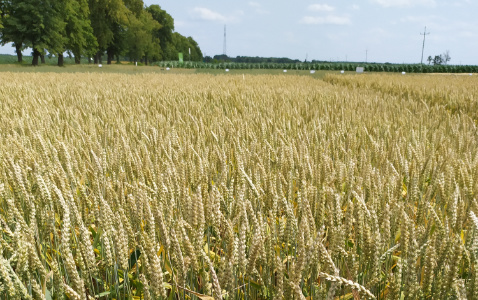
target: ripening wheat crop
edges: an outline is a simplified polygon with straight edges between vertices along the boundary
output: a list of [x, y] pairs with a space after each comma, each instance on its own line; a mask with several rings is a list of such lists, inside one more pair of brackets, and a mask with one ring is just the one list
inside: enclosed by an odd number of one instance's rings
[[0, 73], [0, 298], [5, 299], [293, 299], [478, 299], [478, 185], [477, 78], [414, 76], [355, 76], [327, 77], [325, 81], [295, 76], [254, 76], [75, 74]]

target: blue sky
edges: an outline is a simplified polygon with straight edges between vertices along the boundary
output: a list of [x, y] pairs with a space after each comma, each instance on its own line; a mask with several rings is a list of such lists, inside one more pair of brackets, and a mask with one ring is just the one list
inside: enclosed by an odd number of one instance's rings
[[[420, 34], [426, 25], [429, 33], [426, 38], [424, 62], [429, 55], [435, 56], [449, 50], [452, 64], [478, 64], [478, 0], [466, 0], [445, 1], [437, 0], [373, 0], [353, 1], [347, 0], [312, 1], [304, 0], [288, 1], [266, 0], [238, 1], [210, 0], [200, 1], [194, 0], [172, 1], [144, 0], [145, 5], [158, 4], [175, 18], [175, 29], [183, 35], [192, 36], [198, 43], [205, 55], [223, 54], [223, 43], [224, 25], [227, 25], [227, 55], [232, 56], [257, 56], [288, 57], [304, 60], [307, 54], [308, 59], [340, 61], [365, 61], [367, 52], [367, 61], [401, 63], [420, 63], [423, 38]], [[14, 53], [10, 47], [2, 47], [0, 53]]]

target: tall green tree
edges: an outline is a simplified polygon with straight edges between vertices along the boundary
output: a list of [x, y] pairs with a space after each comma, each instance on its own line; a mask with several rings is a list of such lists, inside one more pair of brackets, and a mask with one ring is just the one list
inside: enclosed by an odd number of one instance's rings
[[101, 57], [104, 52], [115, 43], [117, 44], [122, 40], [121, 37], [124, 28], [128, 23], [128, 11], [129, 11], [122, 0], [88, 0], [90, 15], [91, 25], [98, 44], [98, 50], [94, 58], [96, 63], [101, 62]]
[[2, 28], [3, 30], [3, 26], [2, 23], [3, 25], [4, 13], [2, 11], [3, 5], [4, 4], [0, 2], [0, 44], [3, 39], [3, 34], [1, 30]]
[[9, 8], [7, 19], [6, 17], [3, 31], [4, 39], [14, 43], [18, 54], [24, 46], [31, 47], [33, 51], [33, 56], [32, 65], [38, 65], [38, 58], [47, 51], [51, 53], [58, 53], [63, 49], [65, 40], [61, 33], [64, 29], [65, 24], [61, 15], [61, 9], [60, 1], [52, 0], [17, 0], [9, 2], [8, 8]]
[[38, 64], [38, 58], [43, 56], [47, 53], [58, 55], [58, 64], [63, 65], [63, 53], [67, 52], [74, 55], [76, 63], [80, 63], [81, 55], [95, 56], [95, 63], [101, 62], [102, 55], [106, 52], [109, 64], [115, 56], [119, 60], [119, 55], [128, 55], [131, 59], [143, 61], [147, 63], [152, 60], [176, 60], [179, 52], [184, 52], [186, 59], [201, 60], [202, 54], [198, 44], [190, 37], [186, 37], [174, 32], [174, 19], [158, 5], [154, 5], [144, 8], [143, 0], [0, 0], [0, 21], [4, 28], [0, 28], [0, 40], [2, 44], [13, 43], [20, 62], [22, 58], [22, 49], [33, 48], [33, 65]]
[[159, 40], [163, 60], [169, 60], [169, 52], [174, 52], [174, 49], [170, 49], [170, 51], [167, 51], [168, 46], [171, 47], [173, 42], [173, 33], [175, 28], [174, 25], [174, 20], [170, 14], [169, 14], [158, 5], [152, 5], [148, 7], [147, 6], [146, 11], [151, 14], [152, 18], [158, 22], [161, 26], [161, 27], [153, 31], [153, 36]]
[[153, 31], [153, 35], [159, 39], [161, 48], [161, 59], [166, 60], [178, 60], [178, 53], [181, 52], [184, 54], [186, 59], [189, 59], [189, 49], [191, 49], [191, 54], [190, 59], [193, 61], [197, 61], [202, 60], [202, 53], [196, 41], [191, 37], [186, 37], [174, 31], [174, 18], [158, 5], [152, 5], [146, 8], [146, 11], [150, 13], [154, 20], [156, 20], [161, 26], [158, 30]]
[[17, 56], [18, 62], [22, 62], [23, 58], [22, 51], [25, 47], [23, 43], [24, 38], [23, 33], [19, 31], [15, 25], [15, 22], [8, 22], [7, 18], [8, 19], [15, 15], [15, 10], [16, 6], [14, 2], [10, 0], [0, 0], [0, 8], [2, 11], [3, 27], [0, 33], [0, 41], [2, 46], [8, 43], [13, 43]]
[[74, 56], [76, 65], [80, 63], [82, 54], [83, 55], [93, 56], [96, 51], [98, 45], [91, 26], [91, 22], [89, 18], [89, 9], [87, 0], [60, 0], [62, 14], [65, 24], [64, 30], [62, 34], [65, 36], [66, 40], [64, 44], [64, 49], [58, 55], [58, 65], [63, 65], [63, 53], [66, 51], [70, 51]]
[[[172, 42], [167, 44], [167, 47], [165, 51], [165, 60], [178, 60], [178, 53], [183, 53], [185, 60], [197, 61], [201, 61], [203, 56], [201, 51], [196, 41], [191, 37], [186, 37], [177, 32], [174, 32]], [[191, 51], [191, 55], [189, 57], [189, 50]]]
[[161, 28], [161, 24], [154, 20], [151, 14], [146, 11], [144, 12], [143, 23], [145, 28], [149, 31], [150, 35], [148, 40], [145, 46], [144, 60], [146, 65], [147, 65], [149, 61], [156, 61], [161, 60], [162, 56], [162, 52], [160, 44], [160, 39], [154, 33]]
[[123, 0], [124, 8], [123, 12], [127, 18], [118, 22], [114, 22], [111, 24], [114, 37], [112, 41], [108, 46], [106, 50], [107, 52], [107, 63], [110, 65], [115, 55], [119, 61], [119, 56], [126, 51], [128, 45], [127, 44], [128, 32], [130, 31], [131, 23], [140, 18], [144, 5], [142, 0]]
[[[3, 28], [3, 24], [2, 26], [3, 20], [6, 16], [6, 10], [5, 8], [9, 1], [10, 0], [0, 0], [0, 30]], [[0, 31], [0, 40], [1, 41], [3, 33], [4, 32]]]
[[127, 37], [127, 55], [135, 61], [141, 60], [148, 64], [149, 60], [151, 59], [155, 60], [160, 58], [161, 48], [160, 50], [159, 40], [152, 33], [160, 28], [160, 24], [152, 18], [151, 14], [144, 10], [138, 18], [131, 14]]
[[144, 9], [144, 4], [143, 0], [123, 0], [123, 1], [125, 5], [132, 14], [136, 17], [140, 17]]

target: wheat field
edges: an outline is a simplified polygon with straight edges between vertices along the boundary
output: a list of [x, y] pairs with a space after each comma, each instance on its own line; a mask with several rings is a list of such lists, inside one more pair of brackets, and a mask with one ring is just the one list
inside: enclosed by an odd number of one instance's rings
[[478, 93], [476, 77], [456, 77], [381, 75], [348, 76], [328, 75], [324, 80], [288, 75], [228, 75], [40, 73], [0, 73], [0, 299], [296, 299], [478, 299]]

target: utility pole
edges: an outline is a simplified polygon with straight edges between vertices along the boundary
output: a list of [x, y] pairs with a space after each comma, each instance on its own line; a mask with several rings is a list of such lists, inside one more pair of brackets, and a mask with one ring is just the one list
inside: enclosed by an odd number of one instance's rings
[[420, 35], [423, 35], [423, 43], [422, 50], [421, 61], [421, 65], [423, 65], [423, 57], [424, 51], [425, 41], [426, 35], [428, 35], [431, 33], [427, 32], [426, 31], [426, 25], [425, 28], [424, 33], [420, 33]]
[[226, 38], [226, 25], [224, 25], [224, 35], [223, 50], [223, 55], [226, 56], [227, 56]]
[[368, 49], [366, 49], [366, 58], [365, 63], [369, 62], [368, 61]]

